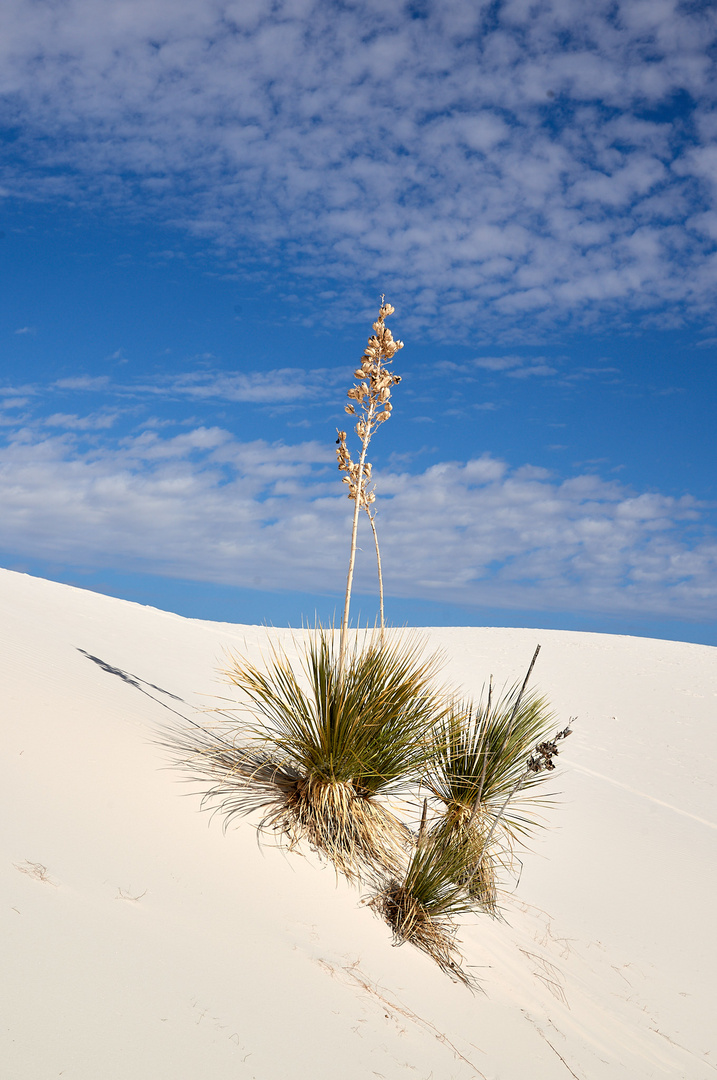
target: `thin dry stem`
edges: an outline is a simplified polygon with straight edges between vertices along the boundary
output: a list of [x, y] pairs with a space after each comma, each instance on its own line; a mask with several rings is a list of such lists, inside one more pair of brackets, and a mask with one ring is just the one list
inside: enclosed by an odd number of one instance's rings
[[509, 737], [524, 694], [531, 675], [541, 648], [539, 643], [535, 650], [515, 704], [511, 717], [507, 737]]
[[[358, 495], [355, 499], [351, 538], [350, 553], [344, 609], [342, 617], [339, 664], [339, 678], [342, 674], [345, 662], [351, 593], [355, 564], [357, 544], [358, 520], [361, 507], [361, 499]], [[363, 439], [357, 474], [357, 485], [359, 492], [361, 489], [366, 455], [370, 438], [370, 429], [367, 428], [366, 434]], [[366, 418], [371, 422], [374, 416], [370, 415]]]
[[365, 507], [370, 522], [375, 544], [377, 563], [379, 589], [380, 611], [380, 620], [381, 642], [383, 644], [385, 637], [384, 593], [381, 558], [378, 537], [374, 519], [368, 507]]

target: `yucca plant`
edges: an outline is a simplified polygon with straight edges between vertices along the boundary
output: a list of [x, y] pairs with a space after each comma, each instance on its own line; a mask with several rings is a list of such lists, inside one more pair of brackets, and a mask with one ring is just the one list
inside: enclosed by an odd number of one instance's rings
[[542, 778], [541, 772], [528, 772], [526, 763], [536, 744], [544, 740], [554, 724], [554, 717], [545, 699], [533, 691], [526, 691], [527, 678], [496, 700], [489, 686], [488, 696], [477, 704], [457, 703], [437, 724], [434, 733], [434, 747], [423, 782], [442, 807], [431, 830], [437, 842], [455, 845], [462, 853], [465, 866], [462, 881], [472, 897], [487, 910], [495, 912], [497, 872], [501, 862], [509, 859], [516, 843], [529, 835], [541, 822], [534, 812], [538, 798], [533, 788]]
[[[534, 785], [552, 765], [558, 741], [570, 733], [569, 728], [547, 740], [553, 716], [543, 698], [525, 690], [540, 646], [522, 683], [494, 702], [491, 683], [485, 703], [459, 703], [434, 686], [438, 656], [425, 656], [416, 636], [385, 634], [383, 581], [368, 447], [374, 433], [392, 416], [391, 394], [401, 377], [391, 370], [395, 353], [403, 347], [384, 322], [395, 310], [381, 298], [379, 313], [348, 393], [347, 415], [354, 417], [360, 452], [354, 462], [345, 431], [337, 431], [337, 460], [353, 509], [348, 570], [340, 630], [317, 627], [298, 641], [298, 662], [277, 644], [259, 665], [240, 655], [232, 656], [224, 674], [240, 695], [236, 708], [223, 709], [216, 725], [193, 723], [167, 740], [175, 758], [204, 788], [203, 805], [224, 815], [226, 824], [253, 811], [259, 812], [258, 830], [273, 833], [291, 848], [303, 840], [352, 881], [367, 877], [376, 884], [369, 904], [388, 921], [397, 943], [409, 941], [434, 958], [442, 969], [468, 985], [475, 985], [457, 963], [456, 918], [476, 908], [496, 912], [496, 870], [538, 823], [531, 809]], [[350, 628], [349, 616], [361, 509], [369, 516], [376, 553], [379, 583], [380, 630], [357, 632]], [[429, 824], [427, 801], [418, 835], [407, 826], [397, 810], [398, 796], [414, 800], [422, 787], [430, 792], [433, 810]]]
[[[255, 809], [263, 812], [259, 828], [273, 829], [291, 845], [303, 839], [326, 856], [349, 878], [358, 878], [362, 866], [397, 868], [411, 833], [387, 806], [385, 797], [425, 771], [433, 727], [446, 710], [445, 701], [432, 687], [437, 657], [424, 658], [417, 641], [402, 634], [386, 643], [380, 552], [372, 507], [375, 501], [366, 454], [372, 435], [391, 416], [391, 389], [401, 381], [391, 370], [392, 359], [401, 346], [384, 322], [395, 310], [383, 301], [354, 377], [358, 380], [348, 391], [347, 413], [356, 418], [355, 430], [360, 442], [359, 460], [353, 462], [343, 430], [337, 433], [338, 464], [354, 506], [346, 590], [340, 632], [318, 628], [308, 633], [298, 665], [277, 646], [263, 665], [256, 666], [240, 655], [233, 657], [225, 675], [239, 691], [244, 723], [217, 733], [197, 725], [174, 744], [183, 763], [213, 782], [204, 799], [225, 815], [227, 820]], [[381, 632], [360, 634], [350, 630], [349, 615], [360, 510], [369, 516], [374, 538], [379, 575]]]
[[299, 669], [279, 646], [274, 648], [266, 663], [259, 666], [235, 655], [224, 674], [240, 692], [241, 725], [225, 726], [219, 737], [209, 728], [195, 728], [185, 736], [183, 762], [216, 781], [204, 798], [228, 819], [262, 809], [261, 830], [274, 830], [291, 846], [303, 839], [325, 856], [349, 879], [358, 879], [363, 866], [397, 869], [411, 834], [385, 801], [426, 769], [432, 746], [431, 734], [447, 705], [433, 685], [438, 656], [423, 657], [420, 640], [402, 635], [383, 645], [376, 633], [356, 634], [346, 650], [341, 672], [338, 635], [332, 630], [316, 628], [303, 644]]
[[[472, 832], [480, 803], [477, 788], [463, 775], [451, 798], [444, 776], [443, 793], [444, 812], [432, 827], [427, 827], [428, 799], [424, 800], [422, 820], [412, 855], [403, 875], [383, 875], [367, 902], [391, 926], [396, 944], [410, 942], [431, 956], [446, 973], [472, 987], [476, 983], [460, 966], [456, 954], [456, 918], [476, 909], [492, 909], [495, 905], [494, 872], [484, 869], [493, 836], [506, 817], [506, 810], [518, 791], [555, 767], [552, 759], [559, 753], [557, 743], [571, 734], [570, 724], [550, 739], [542, 740], [517, 762], [506, 762], [506, 768], [513, 772], [513, 783], [507, 786], [495, 776], [493, 790], [501, 794], [502, 800], [492, 806], [488, 830]], [[520, 718], [520, 705], [527, 678], [521, 690], [510, 694], [503, 701], [512, 702], [507, 731], [511, 736], [516, 723], [523, 726], [525, 734], [531, 724], [540, 726], [536, 715], [531, 722]], [[467, 742], [465, 734], [458, 741], [463, 764], [469, 764], [471, 744], [475, 747], [476, 713], [471, 713], [472, 738]], [[526, 820], [511, 813], [513, 825], [506, 830], [511, 838], [526, 827]], [[487, 732], [491, 715], [490, 697], [483, 714], [483, 729]], [[444, 731], [455, 723], [456, 713], [437, 726]], [[528, 712], [535, 712], [536, 700], [524, 703]], [[489, 770], [482, 768], [480, 785], [485, 785]], [[472, 808], [458, 799], [474, 798]], [[448, 759], [455, 764], [459, 755], [453, 755]], [[507, 711], [497, 708], [503, 720]]]
[[396, 944], [410, 943], [430, 956], [445, 973], [473, 988], [475, 982], [460, 966], [456, 945], [457, 919], [474, 908], [474, 901], [460, 882], [468, 872], [463, 849], [434, 835], [427, 834], [419, 838], [403, 875], [386, 876], [377, 885], [367, 903], [389, 924]]

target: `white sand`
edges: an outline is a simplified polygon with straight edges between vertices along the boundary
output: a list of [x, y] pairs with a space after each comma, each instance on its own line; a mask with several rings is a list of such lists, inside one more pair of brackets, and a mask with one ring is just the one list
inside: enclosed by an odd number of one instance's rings
[[[521, 677], [537, 642], [543, 646], [534, 681], [553, 701], [561, 723], [577, 714], [575, 733], [566, 743], [553, 786], [563, 794], [546, 830], [525, 859], [519, 886], [504, 902], [507, 923], [476, 917], [461, 932], [464, 958], [486, 991], [474, 997], [411, 947], [391, 948], [389, 930], [316, 860], [259, 848], [249, 819], [223, 836], [219, 818], [210, 823], [152, 738], [174, 709], [190, 718], [225, 690], [215, 673], [227, 645], [257, 653], [269, 630], [202, 622], [1, 570], [2, 622], [2, 896], [3, 942], [0, 1074], [4, 1080], [269, 1080], [335, 1078], [542, 1080], [673, 1077], [697, 1080], [717, 1074], [715, 973], [717, 648], [663, 641], [566, 632], [493, 629], [430, 630], [430, 642], [446, 648], [448, 677], [475, 694], [491, 672], [499, 684]], [[135, 685], [87, 658], [86, 652], [135, 681]]]

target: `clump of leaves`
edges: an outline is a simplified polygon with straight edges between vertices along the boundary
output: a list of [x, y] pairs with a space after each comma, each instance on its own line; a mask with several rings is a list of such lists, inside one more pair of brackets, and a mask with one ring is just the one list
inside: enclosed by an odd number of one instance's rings
[[440, 805], [442, 811], [431, 830], [437, 840], [457, 846], [462, 852], [466, 868], [463, 881], [470, 893], [485, 909], [495, 912], [497, 869], [510, 856], [517, 842], [526, 838], [541, 822], [534, 812], [539, 797], [533, 789], [541, 779], [541, 770], [528, 772], [526, 762], [536, 744], [546, 738], [554, 723], [554, 716], [544, 698], [526, 687], [539, 650], [538, 646], [525, 679], [499, 698], [494, 698], [491, 681], [487, 696], [477, 703], [457, 703], [437, 725], [434, 734], [434, 749], [423, 782]]
[[456, 883], [464, 888], [474, 904], [482, 910], [492, 914], [497, 914], [497, 892], [498, 870], [502, 860], [499, 853], [489, 854], [486, 847], [487, 830], [476, 822], [475, 803], [473, 809], [453, 802], [438, 816], [431, 830], [432, 837], [437, 844], [451, 845], [460, 856], [459, 873]]
[[[506, 816], [506, 809], [519, 790], [544, 772], [554, 770], [553, 757], [558, 754], [557, 743], [572, 733], [569, 725], [550, 739], [545, 739], [532, 748], [522, 759], [517, 776], [506, 792], [503, 784], [499, 785], [505, 794], [502, 803], [494, 806], [488, 832], [472, 831], [478, 804], [475, 790], [472, 810], [454, 799], [444, 812], [429, 830], [427, 826], [427, 800], [424, 801], [423, 816], [414, 850], [403, 875], [386, 875], [379, 880], [369, 901], [370, 906], [390, 925], [396, 945], [408, 942], [430, 955], [446, 973], [474, 988], [475, 982], [460, 966], [456, 947], [457, 919], [468, 912], [495, 909], [495, 867], [488, 854], [494, 834]], [[514, 704], [511, 715], [519, 716]], [[520, 694], [515, 701], [520, 705]]]
[[424, 835], [419, 838], [403, 875], [383, 878], [367, 902], [390, 926], [396, 946], [408, 942], [427, 954], [451, 977], [473, 988], [475, 982], [461, 967], [456, 943], [457, 919], [475, 908], [474, 900], [460, 883], [467, 871], [463, 850], [458, 846], [432, 835]]
[[302, 645], [300, 669], [276, 646], [265, 664], [257, 665], [234, 655], [225, 675], [239, 691], [243, 723], [222, 731], [220, 743], [212, 730], [198, 727], [185, 736], [183, 762], [215, 781], [204, 798], [228, 819], [259, 809], [263, 814], [258, 828], [274, 831], [292, 847], [302, 839], [328, 858], [348, 879], [357, 879], [364, 867], [397, 869], [411, 834], [390, 808], [386, 799], [426, 769], [432, 748], [431, 733], [448, 706], [433, 684], [439, 656], [424, 657], [419, 640], [402, 635], [383, 645], [376, 634], [357, 635], [347, 649], [341, 671], [335, 632], [318, 627]]

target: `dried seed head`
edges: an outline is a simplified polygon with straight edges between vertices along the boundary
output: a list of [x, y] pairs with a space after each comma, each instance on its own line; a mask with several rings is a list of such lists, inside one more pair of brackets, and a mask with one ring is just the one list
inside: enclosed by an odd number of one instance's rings
[[[348, 390], [349, 404], [344, 406], [346, 414], [357, 417], [355, 431], [362, 444], [363, 454], [376, 428], [388, 419], [392, 411], [391, 390], [401, 379], [388, 368], [396, 351], [403, 347], [403, 343], [394, 339], [391, 331], [385, 324], [384, 319], [395, 311], [391, 305], [383, 303], [383, 297], [377, 321], [373, 325], [374, 332], [368, 339], [367, 345], [356, 369], [353, 374], [358, 383]], [[341, 480], [348, 485], [348, 497], [367, 510], [376, 501], [374, 492], [368, 490], [371, 479], [371, 465], [367, 461], [362, 465], [353, 461], [346, 446], [346, 432], [338, 432], [337, 447], [337, 462], [339, 471], [346, 473]]]

